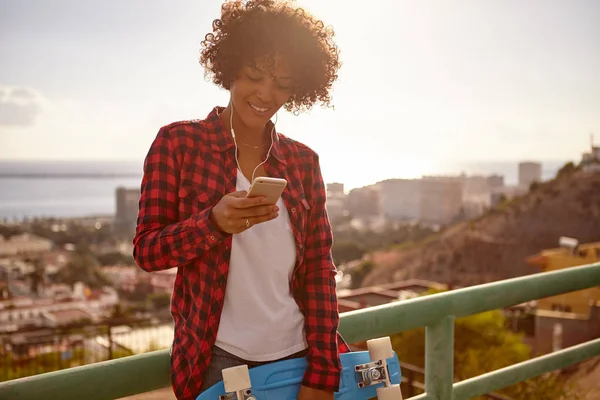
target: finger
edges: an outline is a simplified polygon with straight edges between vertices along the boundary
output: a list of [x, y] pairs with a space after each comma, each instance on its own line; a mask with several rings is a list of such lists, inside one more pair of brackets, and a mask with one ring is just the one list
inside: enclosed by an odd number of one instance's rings
[[249, 198], [245, 197], [241, 198], [237, 198], [233, 199], [231, 203], [232, 207], [239, 209], [244, 209], [258, 206], [264, 203], [265, 197], [263, 196], [259, 196], [261, 197], [255, 197]]
[[[248, 218], [249, 221], [251, 226], [265, 222], [275, 219], [278, 215], [278, 212], [270, 212], [270, 213], [254, 217]], [[245, 221], [244, 219], [244, 223], [245, 225]]]
[[272, 205], [265, 205], [263, 206], [257, 206], [244, 209], [240, 211], [242, 218], [253, 218], [274, 213], [272, 212], [278, 213], [279, 207]]
[[279, 207], [275, 205], [264, 205], [262, 206], [257, 206], [246, 208], [236, 208], [230, 207], [225, 210], [224, 214], [229, 220], [237, 222], [234, 224], [237, 225], [238, 220], [245, 221], [245, 220], [269, 214], [274, 212], [278, 213]]

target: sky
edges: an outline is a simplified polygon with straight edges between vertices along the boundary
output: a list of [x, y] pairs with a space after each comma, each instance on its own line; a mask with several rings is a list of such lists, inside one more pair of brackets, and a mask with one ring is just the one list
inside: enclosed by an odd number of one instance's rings
[[[334, 29], [343, 65], [333, 91], [334, 110], [317, 107], [298, 117], [281, 110], [276, 124], [279, 131], [312, 147], [320, 154], [324, 177], [329, 181], [341, 181], [356, 186], [392, 177], [413, 178], [429, 172], [438, 164], [459, 161], [577, 160], [589, 147], [591, 132], [600, 140], [600, 0], [503, 0], [443, 0], [433, 1], [375, 0], [354, 3], [342, 0], [299, 0], [295, 3], [306, 8]], [[200, 42], [220, 13], [221, 0], [142, 1], [0, 0], [0, 160], [142, 160], [160, 127], [173, 121], [204, 118], [215, 105], [227, 105], [228, 93], [208, 82], [198, 61]]]

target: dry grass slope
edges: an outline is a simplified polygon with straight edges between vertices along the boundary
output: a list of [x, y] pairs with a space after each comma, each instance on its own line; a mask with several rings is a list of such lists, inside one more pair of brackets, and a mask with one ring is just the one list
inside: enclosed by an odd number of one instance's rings
[[412, 278], [418, 278], [446, 282], [461, 286], [467, 286], [539, 272], [525, 263], [525, 258], [547, 248], [556, 247], [560, 236], [570, 236], [585, 242], [600, 240], [600, 175], [577, 171], [542, 184], [524, 196], [513, 200], [489, 212], [479, 219], [458, 224], [447, 229], [435, 237], [430, 238], [410, 248], [378, 252], [372, 255], [376, 268], [362, 281], [365, 286]]

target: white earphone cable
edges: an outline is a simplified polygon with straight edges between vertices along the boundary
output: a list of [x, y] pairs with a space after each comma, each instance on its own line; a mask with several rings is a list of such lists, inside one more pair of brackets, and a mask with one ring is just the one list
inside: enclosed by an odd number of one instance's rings
[[[233, 138], [235, 146], [235, 157], [237, 166], [239, 171], [241, 172], [241, 167], [239, 163], [238, 156], [238, 147], [233, 126], [233, 104], [230, 100], [230, 126], [231, 134]], [[252, 184], [254, 180], [254, 176], [258, 168], [262, 165], [266, 163], [270, 155], [274, 142], [273, 136], [275, 125], [274, 123], [270, 135], [271, 139], [271, 143], [265, 159], [265, 160], [256, 166], [252, 174], [250, 182]]]

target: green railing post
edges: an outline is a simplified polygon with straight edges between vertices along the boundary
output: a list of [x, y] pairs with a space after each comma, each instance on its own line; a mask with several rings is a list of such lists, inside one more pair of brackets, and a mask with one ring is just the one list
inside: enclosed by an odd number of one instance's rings
[[426, 340], [425, 357], [426, 361], [425, 370], [425, 387], [427, 399], [444, 400], [452, 399], [452, 391], [454, 379], [453, 371], [454, 333], [454, 316], [449, 315], [443, 318], [437, 322], [426, 327]]

